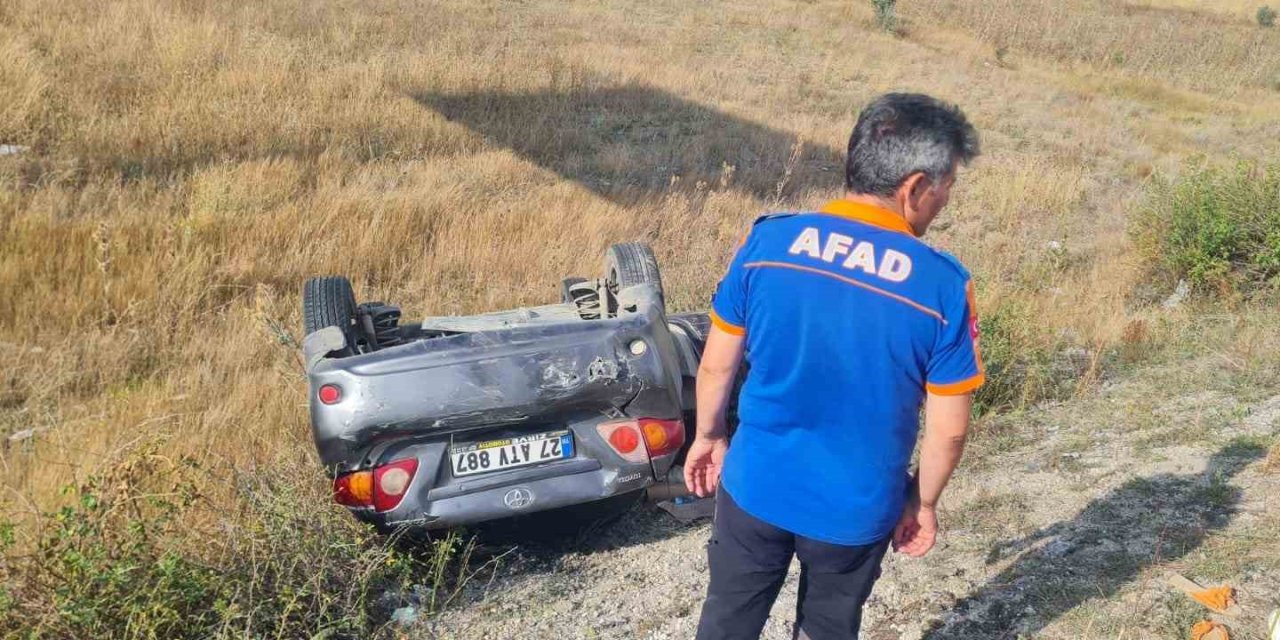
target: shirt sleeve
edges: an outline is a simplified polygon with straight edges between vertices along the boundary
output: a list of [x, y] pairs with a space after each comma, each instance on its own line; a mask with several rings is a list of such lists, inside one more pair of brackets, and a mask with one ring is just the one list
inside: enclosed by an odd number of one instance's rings
[[747, 300], [746, 271], [744, 266], [750, 235], [748, 235], [740, 245], [726, 273], [718, 285], [712, 297], [711, 322], [717, 327], [729, 334], [741, 336], [746, 334], [746, 312]]
[[974, 303], [974, 289], [971, 279], [965, 283], [963, 296], [953, 296], [953, 301], [944, 307], [944, 316], [946, 320], [928, 365], [926, 388], [929, 393], [940, 395], [960, 395], [972, 392], [985, 382], [985, 373], [980, 354], [978, 318]]

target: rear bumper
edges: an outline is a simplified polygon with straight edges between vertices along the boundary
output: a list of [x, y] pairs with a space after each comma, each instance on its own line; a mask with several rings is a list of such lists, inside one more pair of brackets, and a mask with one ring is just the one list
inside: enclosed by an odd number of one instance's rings
[[[647, 463], [633, 464], [603, 454], [602, 459], [584, 456], [528, 467], [463, 478], [449, 478], [448, 443], [433, 443], [406, 447], [383, 455], [386, 461], [415, 457], [419, 460], [419, 470], [400, 504], [394, 509], [381, 513], [364, 509], [352, 510], [355, 516], [384, 530], [405, 526], [424, 529], [441, 529], [473, 524], [591, 502], [645, 489], [655, 484], [655, 477], [664, 477], [674, 462], [675, 455], [662, 456]], [[591, 452], [591, 444], [580, 439], [579, 447]]]
[[[390, 528], [407, 525], [429, 529], [447, 528], [472, 524], [572, 505], [587, 503], [625, 492], [615, 481], [617, 474], [599, 467], [597, 462], [583, 460], [595, 464], [579, 465], [567, 474], [500, 484], [462, 495], [433, 499], [385, 514], [377, 524], [381, 527]], [[637, 483], [638, 489], [652, 482]]]

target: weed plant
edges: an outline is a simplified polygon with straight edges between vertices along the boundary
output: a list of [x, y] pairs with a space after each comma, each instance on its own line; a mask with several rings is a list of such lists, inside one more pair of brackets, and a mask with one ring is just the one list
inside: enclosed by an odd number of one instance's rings
[[1274, 27], [1276, 20], [1277, 14], [1276, 10], [1267, 5], [1263, 5], [1258, 8], [1255, 17], [1258, 24], [1263, 27], [1268, 28]]
[[[410, 603], [425, 615], [442, 606], [470, 576], [463, 570], [474, 548], [454, 534], [416, 548], [395, 544], [393, 538], [377, 537], [304, 484], [280, 480], [277, 472], [228, 478], [187, 457], [169, 458], [154, 442], [130, 454], [128, 459], [80, 484], [65, 487], [70, 502], [45, 518], [37, 539], [23, 550], [10, 525], [0, 528], [0, 544], [9, 560], [0, 566], [0, 636], [34, 638], [359, 638], [387, 635], [390, 612], [408, 602], [404, 595], [427, 590]], [[209, 506], [202, 488], [230, 484], [237, 485], [244, 508], [203, 523]]]
[[1145, 206], [1135, 218], [1130, 230], [1136, 246], [1154, 276], [1167, 283], [1185, 279], [1201, 295], [1246, 295], [1273, 287], [1280, 272], [1280, 165], [1263, 166], [1255, 163], [1243, 162], [1225, 167], [1210, 166], [1190, 169], [1184, 176], [1171, 180], [1157, 180]]

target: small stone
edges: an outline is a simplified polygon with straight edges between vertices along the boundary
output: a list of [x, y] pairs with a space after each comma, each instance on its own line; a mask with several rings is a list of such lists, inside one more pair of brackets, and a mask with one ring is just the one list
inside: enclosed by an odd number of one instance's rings
[[1067, 540], [1059, 538], [1052, 541], [1045, 545], [1043, 552], [1044, 556], [1048, 558], [1060, 558], [1066, 556], [1074, 549], [1074, 545]]
[[1123, 550], [1123, 548], [1120, 544], [1113, 540], [1109, 539], [1101, 539], [1096, 544], [1098, 551], [1105, 553], [1112, 553]]
[[30, 428], [15, 432], [9, 436], [8, 440], [11, 442], [19, 442], [33, 437], [36, 429]]
[[416, 622], [419, 616], [417, 608], [412, 606], [396, 608], [391, 615], [391, 622], [401, 626], [409, 626]]
[[1162, 307], [1167, 310], [1172, 310], [1178, 308], [1188, 297], [1190, 292], [1188, 283], [1184, 280], [1180, 280], [1172, 293], [1162, 302]]

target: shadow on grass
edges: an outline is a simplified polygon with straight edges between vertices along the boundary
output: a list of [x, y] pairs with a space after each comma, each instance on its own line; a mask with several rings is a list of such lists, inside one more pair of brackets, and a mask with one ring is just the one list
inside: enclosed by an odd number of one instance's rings
[[810, 187], [834, 190], [842, 185], [842, 154], [828, 147], [800, 140], [793, 134], [757, 124], [652, 87], [633, 85], [528, 93], [414, 94], [417, 102], [478, 133], [491, 143], [509, 148], [522, 157], [579, 184], [604, 197], [624, 204], [657, 196], [672, 188], [694, 188], [700, 181], [712, 187], [725, 183], [767, 200]]
[[1265, 449], [1255, 444], [1233, 443], [1212, 455], [1203, 474], [1164, 474], [1134, 479], [1088, 505], [1073, 520], [1060, 522], [993, 550], [993, 555], [1026, 550], [1042, 540], [1053, 539], [1024, 555], [974, 593], [958, 602], [954, 610], [925, 633], [926, 640], [994, 639], [1038, 636], [1043, 627], [1090, 599], [1111, 597], [1147, 567], [1180, 558], [1200, 546], [1213, 531], [1226, 527], [1238, 509], [1242, 491], [1229, 483], [1249, 464], [1265, 455]]

